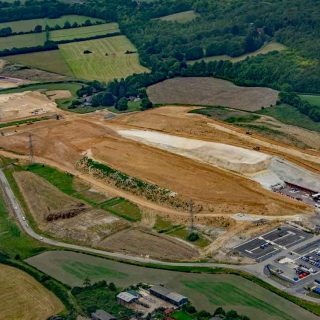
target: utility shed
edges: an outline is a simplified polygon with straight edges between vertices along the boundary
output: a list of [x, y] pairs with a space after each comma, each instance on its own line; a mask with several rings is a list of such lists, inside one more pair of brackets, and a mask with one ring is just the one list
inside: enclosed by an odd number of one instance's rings
[[97, 311], [91, 314], [91, 319], [94, 320], [116, 320], [116, 318], [110, 314], [103, 310], [97, 310]]
[[180, 306], [188, 302], [188, 298], [170, 290], [164, 287], [160, 286], [154, 286], [150, 289], [150, 293], [155, 296], [172, 304], [178, 306]]

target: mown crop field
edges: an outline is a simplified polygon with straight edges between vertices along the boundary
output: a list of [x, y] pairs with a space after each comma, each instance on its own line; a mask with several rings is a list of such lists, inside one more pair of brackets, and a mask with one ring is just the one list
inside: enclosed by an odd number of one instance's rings
[[12, 267], [0, 264], [0, 297], [1, 301], [0, 316], [0, 320], [11, 319], [18, 319], [25, 320], [29, 319], [38, 320], [46, 319], [51, 316], [64, 310], [64, 307], [60, 300], [29, 275], [24, 272]]
[[46, 38], [45, 33], [32, 33], [34, 34], [14, 35], [16, 36], [2, 37], [0, 39], [0, 51], [2, 50], [15, 48], [32, 47], [40, 46], [44, 45]]
[[117, 23], [105, 23], [107, 24], [102, 24], [85, 27], [73, 28], [69, 29], [55, 30], [50, 32], [50, 40], [55, 41], [60, 41], [77, 39], [93, 37], [94, 36], [105, 35], [117, 32], [120, 32], [119, 27]]
[[161, 283], [190, 298], [191, 302], [200, 310], [206, 310], [213, 312], [219, 305], [227, 309], [233, 309], [256, 320], [275, 319], [273, 320], [317, 319], [317, 317], [288, 301], [249, 281], [234, 275], [214, 274], [197, 274], [160, 270], [140, 267], [116, 262], [78, 253], [59, 251], [47, 252], [28, 259], [28, 263], [69, 285], [73, 286], [82, 284], [84, 279], [88, 277], [93, 281], [104, 279], [108, 281], [113, 281], [117, 286], [126, 287], [141, 282], [153, 284]]
[[71, 25], [74, 23], [83, 24], [86, 20], [90, 20], [92, 23], [99, 22], [103, 21], [103, 20], [95, 18], [85, 16], [75, 15], [68, 15], [53, 19], [46, 18], [15, 21], [10, 22], [0, 23], [0, 29], [7, 27], [11, 27], [13, 32], [26, 32], [34, 30], [35, 26], [40, 25], [44, 28], [47, 24], [50, 27], [54, 27], [58, 25], [63, 28], [64, 23], [68, 21]]
[[[51, 51], [36, 52], [32, 53], [22, 54], [5, 57], [5, 59], [11, 62], [21, 64], [43, 70], [60, 74], [68, 76], [73, 76], [73, 75], [69, 67], [63, 58], [59, 50], [49, 50]], [[1, 38], [0, 41], [1, 43]]]
[[190, 11], [185, 11], [169, 15], [159, 18], [159, 20], [166, 21], [177, 22], [181, 23], [185, 23], [191, 21], [197, 17], [198, 15], [192, 10], [188, 10]]
[[116, 78], [124, 78], [134, 73], [141, 73], [149, 70], [139, 64], [139, 58], [135, 48], [131, 42], [124, 36], [116, 36], [101, 39], [77, 42], [60, 45], [59, 47], [63, 56], [73, 73], [78, 78], [88, 80], [92, 80], [109, 81]]

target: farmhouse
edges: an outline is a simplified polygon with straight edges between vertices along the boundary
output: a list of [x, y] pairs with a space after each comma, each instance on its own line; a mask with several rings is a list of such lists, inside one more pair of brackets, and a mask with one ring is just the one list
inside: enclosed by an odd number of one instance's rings
[[129, 305], [132, 303], [136, 302], [138, 300], [138, 296], [135, 295], [129, 292], [122, 292], [117, 295], [117, 300], [120, 305], [128, 306]]
[[91, 314], [91, 319], [94, 320], [116, 320], [116, 318], [110, 314], [106, 312], [103, 310], [97, 310], [96, 312]]
[[182, 305], [187, 303], [188, 302], [188, 298], [170, 290], [164, 287], [160, 286], [154, 286], [150, 289], [150, 293], [155, 296], [176, 306], [182, 306]]

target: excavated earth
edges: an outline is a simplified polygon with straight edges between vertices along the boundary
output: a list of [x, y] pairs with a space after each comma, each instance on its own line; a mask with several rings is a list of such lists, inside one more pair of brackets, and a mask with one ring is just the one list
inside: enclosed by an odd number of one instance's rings
[[43, 121], [27, 126], [14, 127], [3, 129], [0, 138], [0, 145], [2, 149], [25, 155], [29, 154], [29, 134], [32, 133], [34, 155], [52, 163], [57, 167], [66, 170], [75, 171], [77, 162], [85, 154], [127, 174], [169, 189], [187, 199], [191, 198], [202, 205], [203, 209], [200, 213], [205, 216], [216, 215], [227, 215], [241, 212], [251, 214], [280, 216], [314, 212], [312, 208], [305, 204], [264, 189], [260, 184], [245, 177], [238, 172], [232, 171], [191, 158], [165, 150], [121, 136], [118, 131], [132, 129], [144, 130], [146, 129], [183, 137], [201, 140], [205, 142], [224, 144], [228, 150], [232, 150], [232, 146], [246, 149], [248, 154], [252, 154], [252, 150], [258, 146], [266, 158], [262, 161], [267, 160], [270, 155], [280, 157], [316, 173], [320, 173], [320, 153], [302, 150], [255, 135], [251, 136], [246, 135], [244, 130], [215, 121], [200, 115], [187, 113], [193, 108], [187, 107], [172, 107], [168, 106], [141, 113], [137, 113], [122, 115], [110, 120], [105, 120], [103, 112], [87, 115], [65, 114], [64, 119]]

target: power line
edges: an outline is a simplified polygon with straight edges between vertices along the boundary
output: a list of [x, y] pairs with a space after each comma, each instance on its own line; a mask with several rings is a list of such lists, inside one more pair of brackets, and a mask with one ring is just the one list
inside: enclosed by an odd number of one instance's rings
[[30, 132], [29, 137], [29, 163], [32, 164], [33, 164], [34, 160], [33, 144], [32, 135]]
[[194, 218], [193, 207], [193, 203], [192, 199], [190, 199], [189, 204], [189, 210], [190, 226], [189, 226], [191, 233], [194, 229]]

